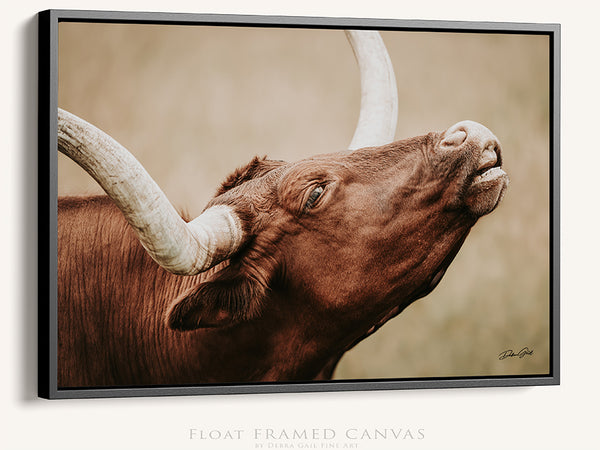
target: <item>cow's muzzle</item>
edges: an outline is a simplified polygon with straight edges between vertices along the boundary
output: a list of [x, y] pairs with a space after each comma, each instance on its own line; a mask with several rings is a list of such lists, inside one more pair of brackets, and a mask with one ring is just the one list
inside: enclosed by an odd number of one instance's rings
[[470, 121], [462, 121], [447, 129], [440, 144], [441, 148], [448, 150], [468, 151], [472, 156], [473, 165], [470, 180], [470, 186], [467, 191], [465, 202], [469, 209], [478, 216], [491, 212], [501, 200], [508, 185], [508, 176], [502, 168], [502, 159], [501, 148], [498, 138], [486, 127], [476, 122]]

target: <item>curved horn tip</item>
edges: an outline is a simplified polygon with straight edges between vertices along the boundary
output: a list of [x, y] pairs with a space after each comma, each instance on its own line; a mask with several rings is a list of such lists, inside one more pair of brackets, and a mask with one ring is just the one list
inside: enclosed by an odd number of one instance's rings
[[348, 149], [352, 150], [365, 147], [383, 145], [393, 141], [397, 124], [398, 100], [396, 81], [392, 63], [382, 38], [377, 31], [369, 30], [344, 30], [352, 48], [357, 62], [359, 66], [361, 83], [361, 106], [358, 123], [352, 141]]

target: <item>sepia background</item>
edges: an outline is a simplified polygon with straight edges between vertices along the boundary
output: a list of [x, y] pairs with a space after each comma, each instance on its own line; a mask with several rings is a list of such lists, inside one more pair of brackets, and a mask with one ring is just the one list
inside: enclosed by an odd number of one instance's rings
[[[408, 32], [384, 32], [383, 37], [395, 67], [399, 91], [398, 139], [443, 129], [463, 119], [477, 120], [490, 128], [502, 142], [504, 163], [512, 184], [497, 211], [479, 221], [435, 292], [414, 304], [343, 358], [334, 375], [338, 379], [464, 376], [548, 373], [549, 367], [549, 157], [549, 103], [548, 40], [546, 36]], [[97, 125], [134, 153], [176, 206], [194, 215], [200, 212], [226, 174], [258, 154], [291, 161], [319, 153], [341, 150], [349, 144], [358, 116], [360, 95], [358, 70], [343, 31], [61, 23], [59, 27], [59, 106]], [[101, 193], [94, 181], [73, 163], [59, 155], [59, 195]], [[498, 360], [498, 353], [511, 348], [516, 352], [526, 346], [535, 352], [529, 357]]]

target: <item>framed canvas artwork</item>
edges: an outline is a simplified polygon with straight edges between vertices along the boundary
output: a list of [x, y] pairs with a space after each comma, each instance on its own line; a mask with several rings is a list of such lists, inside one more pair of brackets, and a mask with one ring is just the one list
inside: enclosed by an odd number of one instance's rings
[[560, 30], [559, 25], [51, 10], [40, 13], [40, 145], [39, 396], [65, 398], [536, 385], [558, 384], [559, 358], [559, 64]]

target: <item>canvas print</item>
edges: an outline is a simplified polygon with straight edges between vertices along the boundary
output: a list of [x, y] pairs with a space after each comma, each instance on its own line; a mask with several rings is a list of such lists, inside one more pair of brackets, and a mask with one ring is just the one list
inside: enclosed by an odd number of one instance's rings
[[58, 97], [57, 386], [61, 389], [267, 384], [325, 381], [435, 379], [547, 375], [551, 365], [551, 315], [550, 36], [530, 33], [475, 33], [442, 31], [358, 30], [241, 26], [60, 22], [58, 30]]

